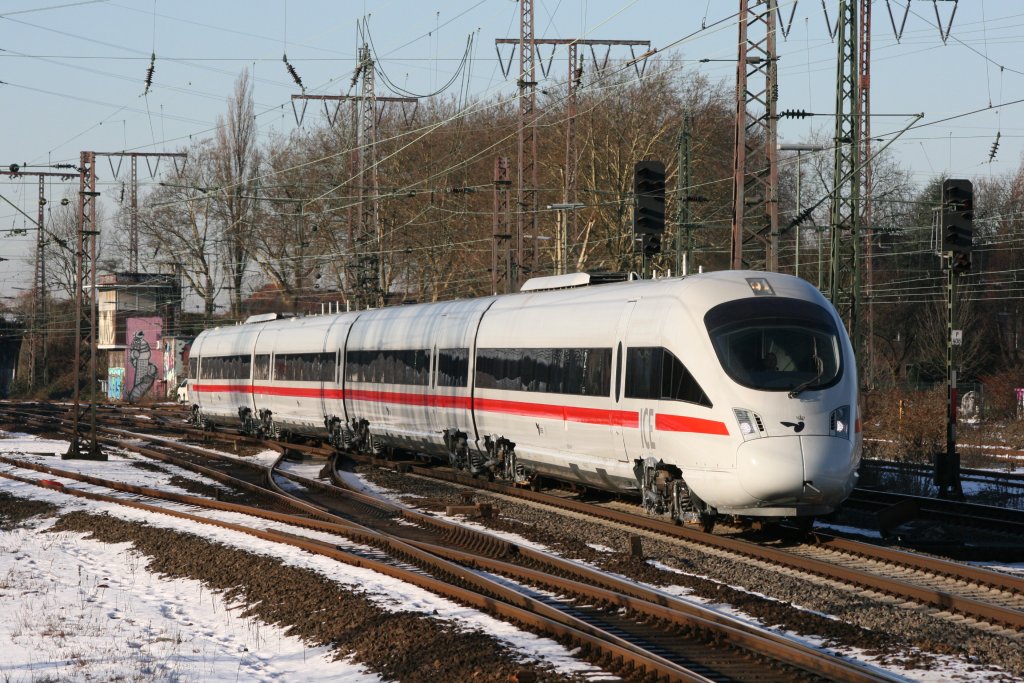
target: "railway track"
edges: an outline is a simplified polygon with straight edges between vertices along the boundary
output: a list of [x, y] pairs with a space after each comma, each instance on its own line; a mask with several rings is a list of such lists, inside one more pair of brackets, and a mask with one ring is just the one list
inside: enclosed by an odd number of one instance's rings
[[959, 620], [966, 617], [970, 622], [1016, 632], [1024, 628], [1024, 580], [1006, 574], [933, 557], [817, 533], [806, 543], [752, 542], [737, 535], [711, 534], [610, 507], [602, 507], [554, 495], [477, 480], [454, 472], [402, 463], [397, 466], [416, 474], [476, 488], [602, 520], [636, 530], [731, 554], [740, 559], [762, 562], [768, 567], [780, 567], [908, 601], [917, 608], [937, 610], [937, 616]]
[[[210, 523], [202, 513], [173, 511], [137, 499], [139, 495], [183, 505], [233, 511], [343, 535], [352, 542], [372, 545], [387, 558], [341, 552], [334, 543], [303, 538], [301, 534], [236, 528], [276, 542], [285, 542], [347, 562], [377, 569], [449, 596], [575, 644], [601, 665], [622, 671], [625, 676], [669, 680], [887, 680], [886, 676], [660, 593], [602, 573], [419, 513], [276, 468], [267, 469], [228, 462], [236, 459], [224, 456], [215, 457], [216, 467], [198, 465], [193, 458], [212, 458], [207, 450], [121, 432], [108, 437], [141, 454], [189, 468], [269, 499], [269, 504], [253, 507], [150, 490], [82, 476], [61, 468], [31, 465], [48, 476], [72, 479], [115, 490], [133, 497], [122, 502], [109, 495], [101, 499]], [[260, 492], [259, 480], [275, 482], [276, 494]], [[129, 437], [160, 442], [156, 444], [127, 444]], [[9, 467], [29, 467], [28, 463], [4, 459]], [[236, 472], [212, 474], [224, 465]], [[186, 451], [187, 458], [167, 452], [171, 449]], [[506, 580], [496, 581], [487, 575], [500, 573]], [[510, 580], [530, 589], [509, 588]], [[293, 512], [280, 512], [279, 506], [293, 507]]]
[[[712, 535], [623, 510], [595, 506], [559, 496], [481, 480], [443, 468], [430, 468], [407, 462], [379, 461], [364, 456], [364, 461], [409, 471], [416, 474], [558, 508], [638, 530], [729, 553], [737, 557], [802, 572], [808, 575], [904, 600], [920, 608], [936, 610], [939, 616], [954, 619], [967, 618], [968, 622], [1019, 631], [1024, 625], [1024, 582], [1020, 578], [941, 559], [842, 538], [818, 532], [811, 543], [781, 544], [776, 541], [753, 541], [736, 535]], [[240, 436], [225, 435], [237, 450], [239, 443], [252, 443], [281, 450], [286, 449], [327, 457], [333, 450], [293, 444], [281, 445]], [[115, 411], [127, 427], [140, 424]], [[201, 438], [211, 437], [200, 430], [183, 430]], [[195, 449], [194, 456], [200, 458], [208, 457], [204, 449]], [[183, 431], [180, 424], [174, 424], [175, 431]]]

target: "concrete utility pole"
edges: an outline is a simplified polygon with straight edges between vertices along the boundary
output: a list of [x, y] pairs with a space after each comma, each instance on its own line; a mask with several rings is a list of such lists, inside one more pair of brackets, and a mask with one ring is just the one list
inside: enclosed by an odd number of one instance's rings
[[[568, 67], [566, 105], [566, 143], [563, 205], [577, 206], [578, 176], [578, 154], [576, 142], [576, 124], [578, 91], [583, 73], [582, 60], [577, 53], [580, 46], [589, 46], [595, 69], [599, 71], [607, 66], [611, 47], [617, 46], [643, 47], [650, 51], [650, 41], [636, 40], [608, 40], [567, 38], [561, 39], [537, 39], [532, 36], [532, 15], [528, 23], [531, 29], [529, 42], [531, 56], [538, 45], [566, 46]], [[521, 235], [524, 221], [530, 221], [533, 237], [530, 256], [524, 256], [521, 249], [517, 247], [517, 259], [520, 264], [525, 259], [530, 260], [529, 269], [536, 269], [536, 247], [538, 239], [537, 212], [539, 205], [536, 194], [536, 142], [534, 128], [536, 117], [533, 113], [536, 106], [535, 92], [530, 103], [524, 106], [523, 89], [525, 83], [536, 85], [533, 58], [530, 57], [529, 78], [525, 77], [524, 54], [520, 46], [520, 115], [519, 126], [521, 141], [520, 156], [520, 182], [524, 176], [523, 167], [532, 173], [531, 188], [525, 188], [528, 193], [532, 190], [532, 194], [522, 195], [523, 187], [520, 183], [520, 210], [516, 228]], [[564, 231], [568, 248], [563, 254], [563, 261], [568, 263], [574, 261], [570, 246], [579, 242], [575, 210], [559, 215], [559, 230]], [[523, 46], [527, 39], [522, 33], [520, 39], [495, 39], [496, 47], [505, 44]], [[532, 202], [532, 218], [525, 217], [522, 212], [524, 201]], [[539, 65], [546, 78], [550, 68], [550, 59], [546, 62], [542, 58]], [[599, 46], [607, 48], [603, 59], [598, 59], [594, 49]], [[509, 72], [499, 55], [504, 75], [508, 78]], [[520, 4], [524, 13], [529, 0]], [[634, 59], [634, 63], [646, 58], [646, 54]], [[527, 24], [526, 20], [521, 20], [521, 27]], [[516, 285], [522, 285], [523, 277]]]
[[[778, 216], [777, 117], [778, 84], [777, 75], [776, 30], [777, 0], [739, 0], [739, 30], [735, 110], [733, 219], [732, 224], [731, 269], [762, 268], [769, 271], [778, 270]], [[756, 249], [746, 247], [756, 241]]]

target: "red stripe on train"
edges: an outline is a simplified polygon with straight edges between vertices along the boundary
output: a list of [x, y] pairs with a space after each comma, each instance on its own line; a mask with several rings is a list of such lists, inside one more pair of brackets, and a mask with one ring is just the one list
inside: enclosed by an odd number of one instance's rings
[[543, 404], [493, 399], [484, 399], [476, 398], [473, 404], [475, 408], [484, 411], [532, 417], [538, 417], [590, 424], [631, 427], [635, 428], [639, 426], [639, 414], [634, 411], [626, 411]]
[[[639, 413], [635, 411], [613, 410], [484, 398], [471, 399], [466, 396], [439, 395], [404, 392], [391, 392], [357, 389], [348, 391], [346, 397], [341, 389], [329, 389], [277, 386], [238, 384], [223, 385], [195, 384], [189, 388], [197, 392], [223, 392], [295, 397], [340, 399], [453, 409], [470, 409], [528, 417], [535, 417], [589, 424], [639, 428]], [[655, 419], [655, 429], [661, 431], [685, 432], [729, 436], [728, 428], [722, 422], [699, 418], [658, 413]]]
[[391, 392], [371, 390], [352, 389], [347, 392], [347, 399], [383, 403], [389, 403], [427, 407], [470, 409], [470, 398], [466, 396], [457, 396], [438, 394], [425, 394], [402, 392]]
[[658, 413], [655, 419], [655, 429], [661, 431], [685, 432], [727, 436], [729, 435], [728, 429], [723, 422], [699, 418]]

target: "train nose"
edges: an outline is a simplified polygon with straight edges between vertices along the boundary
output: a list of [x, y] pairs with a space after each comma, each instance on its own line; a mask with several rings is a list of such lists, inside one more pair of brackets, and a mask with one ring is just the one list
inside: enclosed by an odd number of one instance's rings
[[805, 501], [815, 491], [818, 498], [810, 501], [837, 507], [850, 494], [855, 482], [855, 476], [858, 460], [854, 453], [855, 447], [851, 441], [840, 437], [824, 436], [800, 436], [805, 488]]
[[784, 505], [791, 504], [836, 506], [848, 495], [853, 485], [853, 474], [856, 467], [850, 442], [841, 438], [826, 436], [786, 436], [756, 439], [746, 442], [739, 447], [737, 454], [737, 468], [740, 484], [748, 495], [768, 505]]

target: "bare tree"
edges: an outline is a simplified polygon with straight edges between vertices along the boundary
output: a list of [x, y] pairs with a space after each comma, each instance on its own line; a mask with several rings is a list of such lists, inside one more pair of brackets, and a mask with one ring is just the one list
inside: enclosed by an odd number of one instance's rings
[[139, 214], [140, 236], [151, 250], [147, 255], [150, 260], [171, 262], [177, 267], [189, 288], [203, 300], [207, 318], [212, 316], [216, 308], [215, 301], [223, 286], [223, 270], [220, 264], [221, 223], [214, 209], [214, 200], [219, 191], [211, 162], [214, 152], [211, 142], [196, 142], [188, 152], [189, 162], [180, 173], [171, 176], [149, 195]]
[[260, 167], [260, 153], [258, 147], [252, 88], [249, 74], [246, 69], [236, 79], [233, 94], [228, 100], [227, 117], [219, 116], [211, 159], [214, 173], [215, 184], [221, 189], [213, 199], [213, 208], [222, 224], [220, 245], [224, 253], [223, 267], [227, 278], [232, 312], [237, 315], [241, 310], [245, 277], [252, 255], [250, 247], [253, 229], [253, 213], [256, 182]]
[[[45, 226], [45, 252], [47, 276], [47, 288], [52, 292], [59, 292], [74, 301], [77, 286], [76, 271], [76, 251], [80, 225], [77, 193], [69, 190], [59, 204], [51, 210]], [[102, 265], [104, 248], [103, 231], [97, 243], [97, 262]], [[97, 225], [102, 225], [104, 220], [102, 207], [97, 204], [95, 217]], [[87, 254], [84, 263], [88, 268], [89, 258]]]

